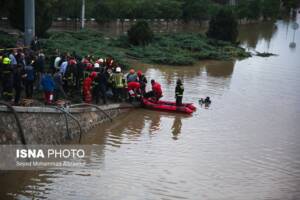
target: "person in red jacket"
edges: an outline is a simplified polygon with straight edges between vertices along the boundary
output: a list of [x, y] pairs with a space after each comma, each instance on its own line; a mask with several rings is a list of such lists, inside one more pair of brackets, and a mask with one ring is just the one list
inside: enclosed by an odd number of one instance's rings
[[97, 73], [95, 72], [93, 72], [84, 80], [83, 85], [83, 90], [84, 102], [87, 103], [91, 103], [92, 101], [92, 84], [94, 79], [97, 75]]
[[153, 94], [154, 92], [154, 97], [156, 100], [157, 102], [162, 96], [162, 92], [161, 85], [159, 83], [152, 79], [151, 82], [152, 88]]
[[132, 102], [133, 100], [133, 99], [137, 98], [135, 99], [139, 99], [141, 94], [140, 83], [138, 82], [129, 82], [127, 85], [127, 89], [129, 96], [129, 101]]
[[162, 93], [161, 85], [159, 83], [152, 79], [151, 82], [152, 87], [152, 91], [148, 92], [144, 95], [144, 97], [149, 98], [153, 98], [154, 101], [157, 101], [163, 96]]

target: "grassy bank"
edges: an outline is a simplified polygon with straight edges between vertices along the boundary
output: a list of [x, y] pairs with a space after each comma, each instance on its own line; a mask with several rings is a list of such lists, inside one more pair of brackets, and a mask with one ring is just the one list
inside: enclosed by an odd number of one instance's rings
[[126, 36], [124, 36], [117, 38], [109, 38], [100, 33], [92, 31], [69, 32], [56, 32], [50, 33], [48, 38], [44, 39], [41, 39], [42, 46], [48, 55], [51, 55], [57, 48], [62, 52], [68, 52], [72, 53], [74, 51], [79, 55], [83, 56], [89, 54], [98, 57], [104, 57], [111, 55], [121, 63], [127, 65], [126, 59], [133, 58], [148, 63], [175, 65], [190, 65], [199, 60], [207, 59], [222, 60], [227, 60], [239, 58], [245, 58], [251, 56], [244, 49], [226, 42], [212, 40], [200, 34], [193, 33], [157, 34], [152, 42], [148, 45], [144, 47], [138, 46], [133, 46], [128, 44]]

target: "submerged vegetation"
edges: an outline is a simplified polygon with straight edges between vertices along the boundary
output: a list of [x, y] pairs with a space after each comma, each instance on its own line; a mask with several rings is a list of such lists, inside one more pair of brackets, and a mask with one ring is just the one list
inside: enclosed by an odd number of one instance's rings
[[[89, 54], [98, 57], [103, 57], [112, 56], [122, 64], [128, 67], [128, 59], [136, 59], [144, 62], [151, 63], [173, 65], [190, 65], [200, 60], [209, 59], [226, 60], [249, 57], [250, 53], [247, 52], [242, 48], [227, 42], [211, 39], [202, 34], [195, 33], [155, 34], [153, 40], [148, 45], [142, 46], [135, 46], [130, 44], [127, 36], [123, 36], [116, 38], [110, 38], [98, 32], [87, 30], [83, 31], [75, 32], [68, 31], [62, 32], [55, 32], [49, 33], [49, 37], [41, 40], [40, 39], [41, 45], [47, 55], [51, 55], [58, 49], [62, 52], [76, 52], [77, 55], [84, 56]], [[0, 33], [0, 48], [4, 48], [15, 47], [16, 39], [12, 36]]]
[[209, 59], [228, 60], [228, 59], [249, 57], [251, 55], [243, 49], [228, 42], [221, 41], [210, 39], [203, 35], [194, 33], [162, 34], [155, 35], [152, 41], [148, 45], [142, 46], [134, 46], [129, 43], [127, 36], [122, 36], [118, 38], [109, 38], [99, 33], [91, 31], [81, 31], [79, 32], [71, 32], [53, 33], [49, 38], [42, 41], [43, 47], [48, 53], [53, 53], [56, 49], [60, 49], [63, 52], [75, 52], [80, 55], [85, 55], [89, 54], [101, 57], [104, 57], [110, 55], [114, 57], [122, 63], [126, 63], [127, 58], [132, 58], [144, 61], [150, 63], [174, 65], [189, 65], [194, 63], [198, 60]]
[[251, 56], [244, 49], [227, 42], [210, 39], [201, 34], [187, 33], [179, 33], [177, 34], [169, 34], [159, 35], [155, 36], [153, 42], [146, 46], [132, 46], [127, 49], [127, 54], [137, 59], [141, 59], [145, 62], [151, 62], [160, 64], [177, 65], [188, 65], [192, 64], [198, 60], [210, 59], [223, 60], [228, 60], [236, 58], [243, 58]]

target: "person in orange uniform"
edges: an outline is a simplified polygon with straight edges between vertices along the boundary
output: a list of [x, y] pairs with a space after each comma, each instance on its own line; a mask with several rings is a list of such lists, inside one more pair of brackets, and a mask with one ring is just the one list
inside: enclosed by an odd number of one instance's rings
[[97, 76], [97, 72], [93, 72], [84, 80], [83, 85], [83, 90], [84, 102], [87, 103], [91, 103], [92, 101], [92, 84], [95, 77]]

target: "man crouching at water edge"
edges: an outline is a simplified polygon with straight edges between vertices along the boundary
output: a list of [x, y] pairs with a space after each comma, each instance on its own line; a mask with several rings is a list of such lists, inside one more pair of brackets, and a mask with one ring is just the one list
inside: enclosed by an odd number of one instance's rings
[[157, 101], [163, 96], [162, 93], [161, 85], [153, 79], [151, 80], [152, 90], [153, 91], [147, 92], [144, 96], [144, 97], [149, 98], [153, 98], [154, 101]]
[[175, 94], [176, 101], [176, 105], [178, 106], [182, 105], [182, 101], [183, 97], [184, 87], [182, 83], [181, 79], [178, 79], [176, 83]]

